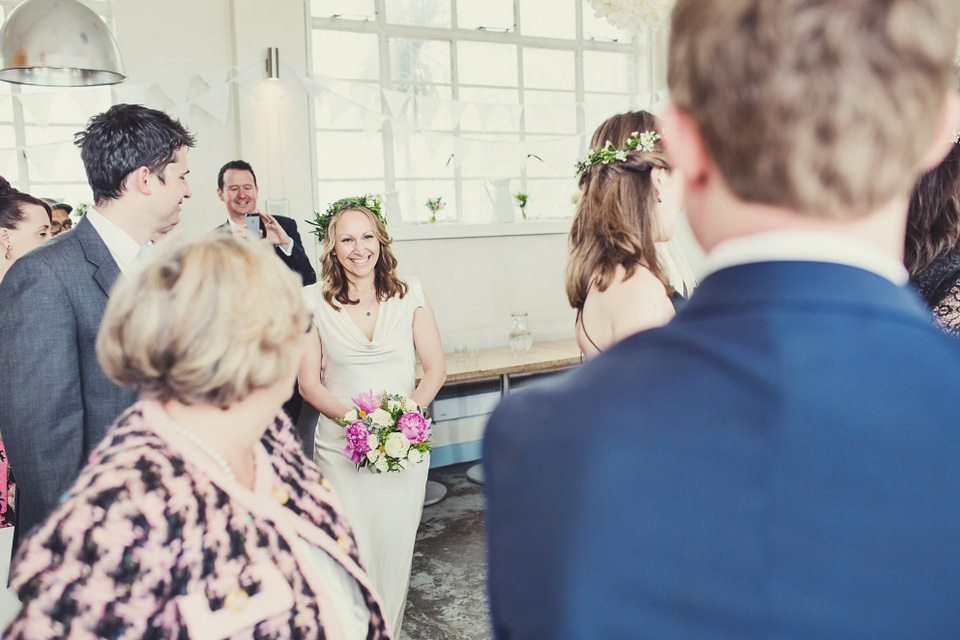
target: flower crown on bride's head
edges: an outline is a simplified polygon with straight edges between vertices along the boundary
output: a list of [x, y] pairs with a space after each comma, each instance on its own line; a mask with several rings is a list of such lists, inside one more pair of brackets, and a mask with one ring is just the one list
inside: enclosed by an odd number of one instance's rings
[[586, 159], [576, 162], [576, 175], [582, 174], [588, 167], [599, 164], [608, 164], [615, 161], [625, 161], [628, 152], [638, 150], [642, 152], [649, 153], [655, 150], [656, 142], [662, 139], [661, 134], [655, 131], [646, 131], [642, 133], [634, 131], [628, 139], [626, 145], [621, 148], [616, 148], [611, 141], [607, 140], [606, 144], [598, 150], [589, 150]]
[[307, 220], [308, 224], [313, 226], [311, 233], [315, 234], [321, 243], [324, 241], [329, 223], [333, 216], [345, 209], [356, 207], [363, 207], [371, 211], [385, 228], [387, 223], [381, 208], [381, 200], [378, 195], [366, 194], [361, 196], [344, 198], [329, 205], [325, 213], [315, 212], [315, 217], [313, 221]]

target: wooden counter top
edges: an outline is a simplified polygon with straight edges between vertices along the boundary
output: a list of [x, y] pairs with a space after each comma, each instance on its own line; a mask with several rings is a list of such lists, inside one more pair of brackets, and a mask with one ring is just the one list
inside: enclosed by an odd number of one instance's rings
[[[580, 351], [573, 339], [535, 342], [523, 359], [515, 359], [509, 346], [478, 350], [478, 356], [476, 365], [461, 361], [457, 361], [453, 353], [445, 354], [447, 376], [445, 384], [500, 377], [504, 374], [520, 374], [556, 370], [572, 366], [580, 362]], [[417, 380], [423, 372], [418, 365]]]

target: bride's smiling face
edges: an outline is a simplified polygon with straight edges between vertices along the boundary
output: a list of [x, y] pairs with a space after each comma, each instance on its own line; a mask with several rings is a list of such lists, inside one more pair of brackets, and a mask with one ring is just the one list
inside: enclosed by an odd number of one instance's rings
[[355, 210], [349, 210], [342, 214], [336, 225], [334, 254], [350, 279], [363, 278], [372, 275], [380, 255], [380, 244], [374, 232], [371, 221], [363, 211]]

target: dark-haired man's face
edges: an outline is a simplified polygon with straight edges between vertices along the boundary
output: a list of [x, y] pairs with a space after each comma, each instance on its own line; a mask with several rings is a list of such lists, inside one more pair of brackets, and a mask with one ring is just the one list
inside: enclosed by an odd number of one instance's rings
[[252, 175], [250, 171], [239, 169], [229, 169], [223, 173], [223, 188], [218, 190], [218, 195], [225, 204], [231, 220], [238, 224], [243, 224], [243, 217], [256, 211], [257, 206], [258, 190]]
[[163, 169], [163, 182], [156, 176], [151, 176], [153, 187], [150, 193], [156, 206], [152, 208], [155, 213], [153, 223], [153, 231], [158, 231], [176, 225], [179, 221], [182, 201], [192, 196], [186, 177], [189, 172], [186, 156], [186, 149], [182, 147], [175, 152], [174, 160]]

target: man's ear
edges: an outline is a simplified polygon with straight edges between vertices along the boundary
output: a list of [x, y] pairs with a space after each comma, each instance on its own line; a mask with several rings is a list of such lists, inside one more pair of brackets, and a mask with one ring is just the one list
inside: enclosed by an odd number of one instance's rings
[[218, 196], [221, 201], [225, 201], [222, 189], [218, 188], [217, 191]]
[[934, 137], [920, 161], [920, 170], [924, 173], [939, 165], [949, 152], [954, 143], [953, 138], [960, 128], [960, 93], [952, 90], [947, 96], [942, 109], [937, 129]]
[[692, 117], [674, 104], [669, 104], [662, 117], [664, 133], [664, 142], [671, 164], [681, 170], [688, 191], [697, 191], [706, 184], [710, 160], [698, 128]]
[[149, 182], [150, 170], [145, 166], [140, 166], [125, 177], [123, 187], [125, 192], [135, 191], [147, 196], [151, 195], [151, 186]]

